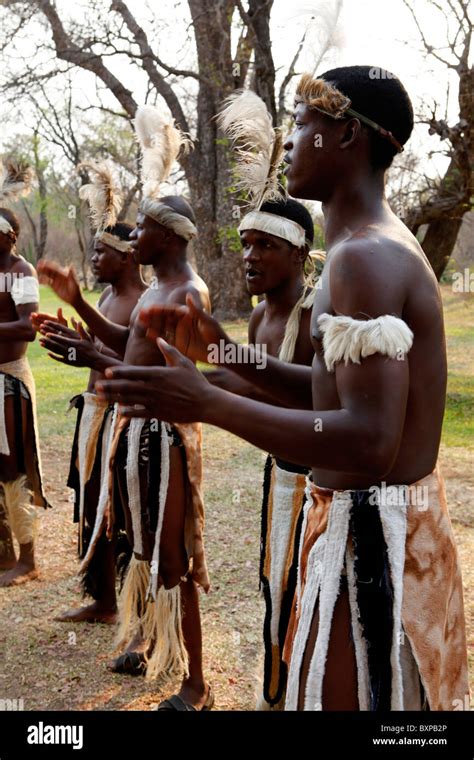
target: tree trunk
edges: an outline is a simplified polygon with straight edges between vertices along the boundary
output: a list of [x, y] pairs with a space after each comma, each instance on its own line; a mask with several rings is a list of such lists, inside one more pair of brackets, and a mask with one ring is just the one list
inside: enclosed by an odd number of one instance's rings
[[33, 140], [33, 149], [35, 165], [35, 169], [38, 181], [39, 207], [39, 233], [38, 238], [35, 242], [35, 264], [43, 257], [45, 252], [48, 232], [48, 223], [47, 208], [48, 202], [46, 181], [44, 174], [44, 166], [41, 161], [39, 154], [39, 141], [38, 134], [35, 132]]
[[206, 80], [200, 83], [197, 105], [198, 121], [196, 147], [187, 160], [186, 171], [191, 197], [191, 203], [195, 211], [198, 223], [199, 236], [193, 246], [199, 271], [209, 287], [214, 312], [219, 319], [230, 319], [248, 314], [251, 308], [249, 295], [246, 288], [239, 236], [236, 229], [238, 210], [229, 188], [232, 184], [230, 168], [230, 152], [227, 141], [218, 136], [215, 116], [223, 100], [234, 88], [233, 64], [231, 55], [230, 32], [234, 4], [233, 0], [188, 0], [192, 17], [200, 72], [206, 72]]
[[415, 235], [421, 225], [429, 224], [421, 245], [429, 260], [439, 281], [448, 263], [455, 246], [464, 215], [472, 208], [474, 191], [474, 100], [472, 96], [474, 89], [474, 68], [469, 66], [470, 31], [466, 38], [459, 64], [456, 68], [459, 75], [459, 120], [455, 126], [451, 127], [443, 120], [438, 120], [433, 117], [430, 123], [430, 132], [439, 135], [442, 140], [449, 140], [451, 161], [434, 197], [432, 196], [418, 208], [414, 208], [407, 216], [406, 224]]
[[449, 261], [456, 242], [459, 231], [462, 224], [462, 216], [458, 217], [450, 218], [442, 217], [429, 225], [422, 242], [422, 247], [439, 281]]

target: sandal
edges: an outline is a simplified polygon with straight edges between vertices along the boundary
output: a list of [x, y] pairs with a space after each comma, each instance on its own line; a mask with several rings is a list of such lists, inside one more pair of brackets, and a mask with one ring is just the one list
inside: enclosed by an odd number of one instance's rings
[[207, 711], [211, 710], [214, 705], [214, 697], [211, 686], [209, 684], [208, 696], [204, 705], [199, 709], [184, 700], [178, 695], [174, 695], [160, 703], [154, 710], [157, 711]]
[[113, 663], [107, 667], [111, 672], [135, 676], [144, 675], [146, 670], [146, 665], [147, 659], [145, 653], [141, 652], [126, 652], [113, 661]]

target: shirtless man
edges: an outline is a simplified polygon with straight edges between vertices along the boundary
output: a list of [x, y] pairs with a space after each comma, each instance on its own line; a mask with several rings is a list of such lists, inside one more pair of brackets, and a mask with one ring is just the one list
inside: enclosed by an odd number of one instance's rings
[[[0, 577], [0, 587], [14, 586], [36, 578], [38, 574], [35, 558], [36, 506], [48, 507], [42, 488], [35, 404], [35, 385], [26, 355], [28, 343], [35, 339], [35, 332], [30, 321], [30, 314], [38, 309], [39, 293], [37, 277], [34, 269], [15, 249], [20, 229], [17, 217], [6, 208], [0, 208], [0, 431], [0, 493], [2, 518], [0, 522], [0, 570], [6, 570]], [[12, 540], [12, 533], [19, 543], [19, 558], [16, 558]]]
[[[263, 203], [259, 212], [253, 211], [249, 222], [245, 216], [240, 226], [247, 287], [251, 296], [265, 296], [253, 310], [248, 327], [248, 341], [267, 354], [289, 362], [311, 366], [314, 352], [310, 337], [311, 309], [316, 291], [305, 285], [305, 269], [308, 264], [308, 255], [314, 236], [313, 221], [307, 209], [294, 199]], [[264, 648], [263, 687], [258, 702], [258, 709], [282, 709], [286, 683], [286, 666], [281, 658], [296, 584], [297, 554], [307, 474], [310, 469], [268, 456], [264, 471], [260, 568], [260, 581], [266, 607], [263, 631]], [[277, 404], [279, 400], [263, 392], [227, 368], [204, 372], [208, 381], [233, 393]]]
[[[79, 555], [82, 560], [86, 554], [95, 521], [101, 484], [102, 466], [102, 443], [106, 438], [110, 420], [111, 407], [106, 403], [100, 403], [95, 393], [95, 382], [102, 377], [101, 373], [91, 369], [87, 390], [72, 401], [78, 412], [72, 451], [68, 486], [75, 490], [74, 520], [79, 523]], [[141, 278], [138, 264], [130, 252], [130, 234], [133, 228], [126, 223], [117, 223], [94, 241], [94, 250], [91, 260], [92, 270], [98, 283], [109, 283], [101, 295], [98, 304], [98, 310], [106, 318], [116, 324], [128, 327], [131, 313], [147, 287]], [[83, 595], [90, 595], [94, 601], [86, 606], [69, 610], [55, 618], [65, 622], [90, 622], [115, 623], [117, 610], [115, 585], [116, 567], [114, 544], [103, 535], [98, 541], [93, 555], [82, 576]], [[52, 317], [45, 314], [33, 315], [33, 323], [37, 330]], [[93, 341], [100, 352], [113, 355], [97, 337]]]
[[[134, 548], [135, 562], [131, 564], [123, 591], [124, 599], [140, 597], [140, 610], [131, 610], [129, 617], [139, 616], [141, 629], [138, 633], [126, 618], [121, 620], [121, 630], [135, 634], [126, 651], [133, 655], [150, 642], [143, 623], [148, 606], [145, 602], [147, 584], [143, 587], [143, 572], [151, 573], [151, 586], [159, 585], [155, 598], [156, 617], [175, 616], [175, 639], [168, 641], [164, 630], [154, 638], [154, 648], [147, 659], [147, 674], [158, 675], [163, 661], [162, 650], [168, 646], [174, 659], [166, 665], [176, 668], [182, 658], [180, 650], [183, 639], [189, 665], [183, 663], [185, 674], [179, 694], [165, 702], [162, 709], [209, 709], [213, 698], [209, 685], [205, 683], [202, 668], [202, 648], [197, 583], [207, 590], [209, 584], [202, 545], [203, 514], [200, 499], [200, 431], [190, 426], [165, 428], [157, 419], [143, 429], [137, 448], [138, 462], [126, 452], [133, 444], [127, 437], [128, 430], [120, 419], [114, 427], [114, 491], [124, 510], [130, 542]], [[178, 196], [165, 196], [150, 209], [150, 213], [166, 214], [166, 226], [145, 213], [138, 213], [136, 227], [131, 235], [131, 246], [140, 264], [154, 266], [156, 283], [147, 290], [132, 313], [129, 327], [117, 326], [84, 301], [73, 273], [46, 261], [40, 267], [40, 275], [62, 299], [73, 306], [95, 335], [107, 346], [124, 357], [123, 361], [99, 352], [92, 342], [47, 331], [61, 330], [60, 326], [46, 325], [41, 329], [45, 336], [42, 343], [48, 350], [68, 360], [71, 348], [75, 349], [76, 361], [102, 373], [109, 367], [130, 364], [153, 366], [164, 362], [158, 347], [147, 339], [144, 329], [137, 317], [141, 308], [172, 303], [184, 304], [189, 294], [207, 311], [211, 310], [207, 286], [191, 267], [186, 258], [188, 240], [196, 234], [194, 215], [188, 203]], [[164, 440], [169, 441], [169, 478], [165, 504], [158, 506], [160, 472], [164, 478]], [[132, 472], [136, 467], [138, 474], [139, 508], [141, 512], [137, 520], [131, 483]], [[140, 665], [140, 658], [129, 656], [129, 665]], [[160, 452], [161, 460], [155, 461], [152, 452]], [[114, 495], [114, 510], [118, 506]], [[171, 596], [177, 589], [180, 595]]]
[[[210, 385], [187, 357], [161, 339], [159, 343], [169, 365], [165, 368], [118, 368], [105, 374], [112, 379], [99, 384], [99, 393], [109, 400], [119, 397], [123, 405], [142, 404], [149, 415], [164, 414], [175, 420], [200, 420], [223, 428], [278, 456], [314, 469], [301, 542], [296, 606], [285, 646], [289, 670], [286, 709], [327, 710], [448, 710], [468, 696], [466, 645], [461, 576], [437, 460], [445, 401], [446, 361], [442, 307], [437, 280], [418, 242], [391, 210], [384, 196], [386, 170], [411, 133], [413, 120], [410, 99], [396, 76], [373, 79], [367, 66], [334, 69], [317, 79], [305, 74], [298, 86], [294, 112], [295, 127], [285, 144], [289, 193], [295, 196], [323, 201], [327, 260], [310, 330], [315, 353], [312, 369], [282, 363], [270, 357], [265, 371], [248, 361], [231, 367], [242, 377], [277, 395], [288, 409], [241, 397]], [[230, 340], [221, 328], [189, 300], [187, 307], [155, 308], [140, 316], [150, 335], [168, 333], [175, 345], [194, 359], [205, 357], [208, 343]]]

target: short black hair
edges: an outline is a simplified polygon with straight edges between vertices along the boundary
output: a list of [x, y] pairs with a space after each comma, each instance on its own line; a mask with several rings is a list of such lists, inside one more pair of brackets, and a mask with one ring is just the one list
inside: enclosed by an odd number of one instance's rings
[[313, 220], [307, 208], [299, 202], [293, 199], [288, 199], [276, 201], [268, 201], [262, 204], [260, 211], [284, 217], [297, 223], [304, 228], [306, 241], [310, 245], [314, 239], [314, 227]]
[[0, 216], [6, 219], [12, 228], [14, 233], [17, 238], [20, 231], [20, 224], [17, 215], [10, 210], [4, 207], [0, 207]]
[[[412, 132], [414, 120], [412, 103], [409, 96], [400, 80], [393, 74], [379, 67], [363, 66], [349, 66], [332, 69], [322, 74], [320, 78], [330, 82], [339, 90], [350, 99], [352, 108], [391, 132], [402, 146], [406, 143]], [[389, 168], [397, 152], [396, 148], [388, 139], [381, 136], [372, 128], [367, 126], [370, 136], [370, 159], [374, 168]]]
[[119, 222], [114, 225], [107, 228], [105, 232], [116, 236], [120, 239], [125, 241], [129, 241], [130, 234], [133, 230], [132, 225], [123, 222]]

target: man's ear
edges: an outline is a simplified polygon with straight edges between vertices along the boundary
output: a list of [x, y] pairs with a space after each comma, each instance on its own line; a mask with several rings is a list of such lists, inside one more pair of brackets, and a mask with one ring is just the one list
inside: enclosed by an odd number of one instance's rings
[[341, 149], [345, 149], [353, 146], [361, 134], [361, 124], [358, 118], [351, 118], [344, 124], [344, 128], [341, 134], [340, 145]]
[[294, 246], [292, 249], [292, 253], [294, 260], [303, 265], [309, 253], [309, 249], [307, 245], [299, 247]]

